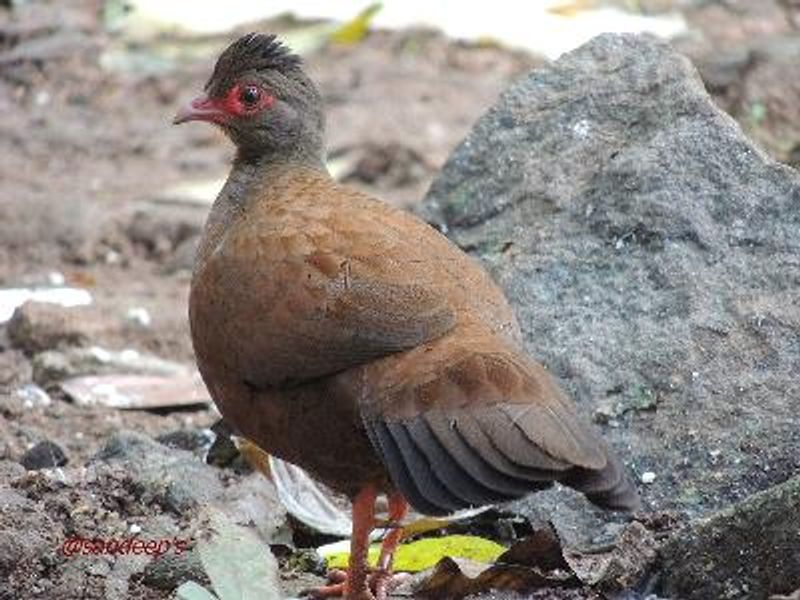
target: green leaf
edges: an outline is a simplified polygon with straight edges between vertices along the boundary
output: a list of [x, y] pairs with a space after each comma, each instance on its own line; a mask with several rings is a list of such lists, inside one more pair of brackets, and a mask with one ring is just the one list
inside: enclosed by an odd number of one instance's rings
[[200, 585], [193, 581], [189, 581], [182, 584], [176, 591], [176, 600], [218, 600], [216, 596]]
[[[491, 563], [507, 549], [503, 546], [491, 540], [475, 536], [459, 535], [452, 535], [436, 538], [427, 538], [399, 546], [395, 554], [394, 567], [395, 571], [412, 572], [418, 572], [434, 566], [444, 557], [463, 558], [478, 562]], [[347, 568], [349, 553], [344, 552], [332, 554], [327, 557], [328, 568]], [[372, 566], [376, 566], [380, 550], [380, 544], [374, 544], [369, 551], [369, 562]]]
[[253, 532], [232, 522], [224, 513], [210, 509], [208, 519], [210, 534], [198, 541], [198, 550], [202, 564], [212, 583], [214, 590], [221, 600], [280, 600], [282, 595], [278, 581], [278, 569], [277, 562], [272, 554]]

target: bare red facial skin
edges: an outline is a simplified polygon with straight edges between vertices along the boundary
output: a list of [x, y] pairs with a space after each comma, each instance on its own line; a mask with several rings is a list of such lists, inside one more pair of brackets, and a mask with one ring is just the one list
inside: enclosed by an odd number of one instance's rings
[[194, 120], [199, 120], [224, 125], [229, 119], [252, 116], [272, 107], [275, 102], [275, 97], [256, 84], [248, 84], [236, 83], [224, 97], [212, 98], [205, 94], [192, 101], [190, 105], [180, 110], [172, 122], [176, 124]]
[[228, 91], [225, 97], [217, 101], [219, 103], [218, 108], [224, 112], [234, 117], [252, 116], [264, 110], [271, 108], [275, 101], [275, 97], [270, 94], [257, 84], [237, 83]]

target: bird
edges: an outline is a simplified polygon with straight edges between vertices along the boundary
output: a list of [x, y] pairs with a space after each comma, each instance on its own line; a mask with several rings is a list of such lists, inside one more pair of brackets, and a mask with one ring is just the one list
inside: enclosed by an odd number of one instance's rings
[[[351, 499], [354, 515], [347, 576], [310, 592], [313, 597], [344, 596], [355, 600], [384, 599], [392, 586], [392, 556], [403, 535], [399, 525], [410, 507], [429, 516], [447, 515], [461, 509], [505, 502], [551, 487], [556, 482], [582, 492], [594, 504], [612, 510], [637, 511], [640, 497], [621, 463], [600, 436], [581, 419], [575, 406], [544, 366], [527, 354], [520, 327], [507, 299], [482, 266], [431, 225], [409, 213], [334, 180], [325, 167], [323, 96], [304, 70], [304, 62], [273, 34], [253, 32], [236, 40], [220, 54], [202, 94], [176, 113], [174, 124], [203, 120], [220, 128], [236, 147], [229, 176], [210, 210], [198, 244], [189, 295], [189, 325], [198, 368], [217, 408], [237, 433], [268, 453], [301, 467], [324, 484]], [[377, 570], [367, 567], [368, 534], [377, 526], [375, 501], [385, 494], [392, 528], [383, 540]]]

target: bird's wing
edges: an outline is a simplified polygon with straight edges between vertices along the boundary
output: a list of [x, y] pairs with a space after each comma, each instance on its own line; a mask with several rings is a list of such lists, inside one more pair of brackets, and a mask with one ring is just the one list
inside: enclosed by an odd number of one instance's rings
[[364, 379], [371, 388], [363, 397], [362, 414], [368, 433], [398, 488], [417, 509], [429, 514], [442, 514], [469, 507], [511, 500], [559, 481], [583, 492], [595, 503], [609, 508], [630, 509], [637, 505], [638, 495], [600, 438], [583, 425], [572, 404], [541, 366], [497, 342], [490, 334], [466, 332], [439, 340], [398, 357], [380, 361]]
[[364, 224], [358, 235], [344, 235], [339, 228], [287, 227], [275, 232], [258, 223], [250, 225], [246, 223], [232, 230], [226, 240], [205, 263], [193, 286], [190, 316], [198, 333], [209, 337], [210, 348], [230, 340], [230, 369], [241, 374], [255, 387], [293, 384], [327, 376], [396, 352], [407, 350], [443, 335], [454, 326], [457, 316], [447, 297], [437, 287], [414, 275], [413, 256], [404, 251], [409, 242], [391, 237]]

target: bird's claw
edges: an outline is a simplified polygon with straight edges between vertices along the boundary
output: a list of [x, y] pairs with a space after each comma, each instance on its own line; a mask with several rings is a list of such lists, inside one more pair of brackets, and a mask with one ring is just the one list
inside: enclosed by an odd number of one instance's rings
[[331, 570], [328, 574], [329, 585], [304, 590], [301, 594], [312, 599], [319, 600], [337, 597], [346, 597], [350, 600], [386, 600], [389, 593], [405, 581], [410, 576], [405, 573], [394, 573], [390, 571], [381, 569], [373, 569], [367, 579], [369, 589], [355, 595], [347, 590], [347, 572], [340, 570]]

